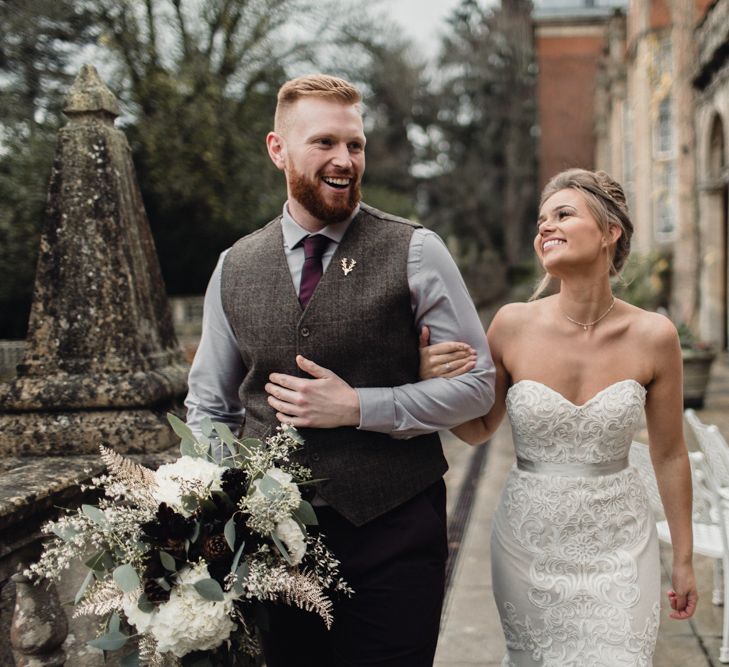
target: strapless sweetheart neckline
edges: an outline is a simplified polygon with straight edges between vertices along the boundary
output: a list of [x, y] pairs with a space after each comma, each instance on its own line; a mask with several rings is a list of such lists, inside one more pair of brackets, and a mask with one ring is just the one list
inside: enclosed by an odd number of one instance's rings
[[548, 385], [536, 380], [528, 379], [522, 379], [512, 384], [507, 391], [507, 395], [514, 388], [523, 383], [529, 383], [538, 385], [545, 388], [552, 393], [559, 397], [567, 403], [576, 408], [582, 408], [590, 404], [612, 388], [625, 383], [632, 383], [638, 386], [645, 392], [645, 387], [636, 380], [629, 378], [614, 382], [600, 390], [585, 402], [580, 404], [573, 403], [560, 392], [554, 389]]

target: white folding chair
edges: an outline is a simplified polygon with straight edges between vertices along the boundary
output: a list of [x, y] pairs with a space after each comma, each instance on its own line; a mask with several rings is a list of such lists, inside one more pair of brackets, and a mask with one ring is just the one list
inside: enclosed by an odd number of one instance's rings
[[[688, 408], [684, 414], [686, 420], [695, 436], [703, 457], [700, 467], [701, 475], [699, 485], [709, 492], [709, 515], [710, 523], [706, 525], [705, 534], [697, 533], [697, 525], [694, 521], [694, 552], [716, 558], [714, 590], [711, 602], [724, 605], [722, 637], [719, 659], [720, 663], [729, 663], [729, 575], [729, 539], [727, 521], [729, 517], [729, 446], [715, 425], [707, 425], [702, 423], [694, 411]], [[722, 567], [716, 567], [720, 563]]]

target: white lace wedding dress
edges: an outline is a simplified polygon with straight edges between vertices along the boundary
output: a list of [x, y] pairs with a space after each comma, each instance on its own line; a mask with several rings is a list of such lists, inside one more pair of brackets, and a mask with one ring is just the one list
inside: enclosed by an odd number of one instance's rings
[[583, 405], [575, 405], [545, 384], [523, 379], [510, 387], [506, 400], [518, 461], [508, 478], [494, 520], [491, 545], [493, 589], [508, 649], [501, 667], [651, 667], [659, 621], [660, 569], [654, 519], [638, 473], [627, 465], [628, 450], [644, 409], [646, 389], [633, 379], [612, 383]]

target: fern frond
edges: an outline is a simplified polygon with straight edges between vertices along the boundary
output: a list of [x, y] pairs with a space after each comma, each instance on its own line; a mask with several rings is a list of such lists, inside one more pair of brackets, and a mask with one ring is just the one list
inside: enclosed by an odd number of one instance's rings
[[100, 445], [101, 459], [107, 467], [110, 475], [117, 481], [129, 486], [130, 489], [144, 490], [148, 490], [156, 486], [156, 479], [153, 471], [122, 456], [113, 450]]
[[73, 614], [73, 618], [77, 618], [83, 616], [97, 615], [99, 616], [107, 614], [113, 611], [120, 611], [124, 597], [123, 593], [113, 581], [105, 581], [97, 583], [84, 597], [83, 601], [75, 607]]
[[332, 610], [333, 604], [323, 592], [318, 582], [312, 574], [305, 571], [292, 573], [281, 582], [279, 591], [283, 602], [290, 605], [294, 605], [303, 610], [318, 613], [329, 630], [333, 621]]
[[148, 634], [141, 634], [139, 641], [139, 651], [140, 663], [149, 667], [164, 667], [165, 659], [157, 650], [157, 645], [153, 637]]

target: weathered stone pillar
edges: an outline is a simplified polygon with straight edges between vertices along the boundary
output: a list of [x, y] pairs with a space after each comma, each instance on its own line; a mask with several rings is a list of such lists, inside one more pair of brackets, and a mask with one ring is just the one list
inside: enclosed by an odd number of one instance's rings
[[15, 574], [12, 578], [16, 588], [16, 598], [10, 637], [16, 667], [62, 667], [67, 659], [62, 646], [68, 632], [68, 622], [53, 586], [41, 585], [34, 585], [28, 578], [21, 574]]
[[50, 184], [25, 355], [15, 379], [0, 386], [0, 456], [78, 454], [96, 451], [101, 441], [121, 452], [139, 452], [163, 449], [176, 442], [166, 422], [165, 413], [177, 405], [186, 388], [187, 366], [183, 361], [173, 329], [165, 289], [125, 135], [113, 125], [119, 113], [117, 101], [91, 65], [83, 67], [66, 99], [67, 125], [60, 130]]

